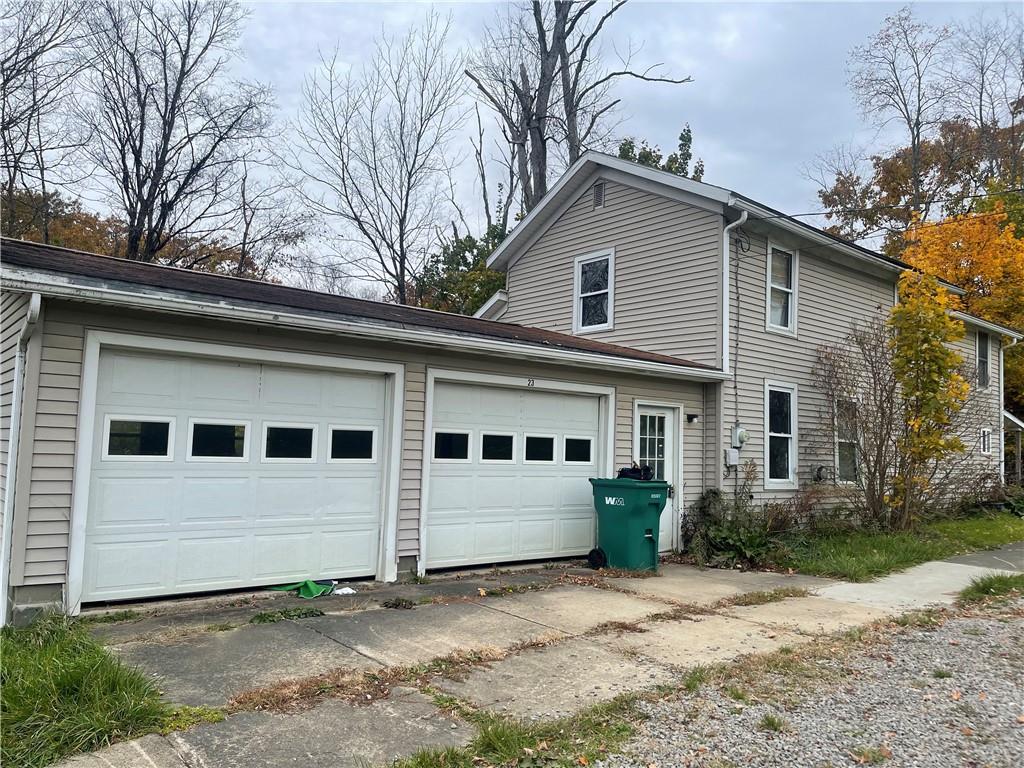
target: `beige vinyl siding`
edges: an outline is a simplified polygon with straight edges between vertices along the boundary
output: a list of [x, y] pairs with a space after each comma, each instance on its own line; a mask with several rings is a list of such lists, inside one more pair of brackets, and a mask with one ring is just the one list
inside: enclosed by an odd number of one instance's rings
[[5, 291], [0, 298], [0, 530], [3, 530], [3, 516], [4, 512], [2, 502], [6, 497], [8, 467], [9, 461], [14, 391], [15, 365], [18, 352], [18, 342], [23, 323], [28, 311], [30, 297], [27, 293], [9, 292]]
[[[764, 489], [765, 380], [797, 386], [797, 483], [812, 481], [817, 466], [835, 467], [835, 449], [828, 416], [829, 408], [813, 379], [818, 347], [843, 341], [855, 321], [864, 320], [893, 306], [895, 276], [874, 275], [850, 268], [825, 256], [820, 246], [799, 248], [797, 279], [797, 331], [795, 336], [766, 331], [767, 237], [751, 225], [745, 227], [750, 249], [739, 251], [738, 275], [739, 297], [738, 313], [736, 295], [737, 286], [736, 253], [730, 280], [732, 349], [736, 375], [736, 388], [731, 381], [724, 383], [724, 414], [722, 439], [730, 446], [732, 424], [737, 420], [751, 436], [740, 452], [741, 464], [753, 459], [758, 467], [758, 480], [753, 489], [759, 500], [792, 495], [792, 490]], [[742, 470], [724, 481], [724, 487], [733, 491], [741, 482]], [[783, 247], [795, 248], [797, 243], [772, 241]]]
[[[989, 367], [989, 387], [978, 389], [974, 396], [978, 401], [967, 406], [972, 412], [977, 414], [977, 423], [962, 437], [970, 453], [970, 459], [992, 473], [999, 473], [1002, 459], [1001, 443], [1002, 417], [1002, 397], [999, 367], [1001, 338], [996, 334], [990, 332]], [[966, 323], [964, 338], [953, 346], [960, 353], [972, 374], [977, 371], [977, 349], [979, 329]], [[991, 451], [988, 455], [981, 453], [981, 432], [982, 428], [991, 430]]]
[[[407, 345], [361, 342], [323, 334], [290, 332], [229, 323], [202, 322], [159, 314], [107, 309], [76, 303], [48, 301], [44, 320], [42, 357], [45, 370], [40, 376], [39, 424], [34, 444], [30, 509], [24, 537], [14, 540], [14, 551], [24, 553], [23, 561], [12, 580], [14, 584], [62, 584], [66, 573], [78, 399], [84, 338], [87, 328], [156, 335], [200, 341], [397, 362], [405, 364], [405, 399], [398, 532], [398, 556], [417, 555], [418, 549], [426, 371], [433, 367], [615, 386], [617, 391], [615, 450], [616, 463], [628, 463], [632, 454], [632, 413], [634, 397], [679, 402], [684, 412], [701, 414], [702, 385], [562, 367], [434, 351]], [[699, 494], [702, 457], [699, 440], [689, 440], [684, 431], [685, 495]]]
[[615, 248], [614, 328], [586, 334], [588, 338], [659, 352], [710, 365], [720, 366], [721, 302], [720, 259], [723, 222], [720, 215], [620, 183], [605, 180], [605, 206], [594, 210], [590, 186], [508, 270], [508, 306], [500, 320], [572, 334], [573, 326], [574, 258], [609, 248]]

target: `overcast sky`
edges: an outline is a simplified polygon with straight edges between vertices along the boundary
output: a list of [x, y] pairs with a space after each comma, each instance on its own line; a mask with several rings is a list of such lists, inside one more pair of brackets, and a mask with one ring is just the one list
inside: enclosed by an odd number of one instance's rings
[[[833, 3], [737, 3], [641, 2], [634, 0], [616, 15], [605, 36], [607, 53], [615, 46], [642, 45], [636, 64], [663, 63], [668, 74], [694, 77], [687, 85], [663, 85], [624, 80], [615, 91], [622, 100], [620, 133], [645, 138], [671, 151], [682, 123], [689, 122], [694, 132], [694, 153], [706, 163], [705, 180], [743, 193], [792, 214], [818, 209], [814, 186], [801, 173], [815, 156], [840, 143], [870, 143], [877, 132], [862, 121], [846, 87], [846, 61], [849, 50], [869, 37], [902, 4], [869, 2]], [[291, 117], [299, 107], [302, 78], [317, 65], [318, 51], [339, 48], [345, 61], [357, 62], [371, 53], [374, 39], [385, 29], [398, 34], [427, 11], [423, 3], [319, 2], [250, 3], [252, 13], [242, 40], [244, 59], [237, 74], [273, 85], [283, 117]], [[484, 24], [508, 6], [491, 2], [432, 3], [453, 18], [455, 44], [466, 51], [474, 45]], [[929, 3], [914, 6], [919, 19], [946, 24], [979, 13], [1021, 12], [1021, 3]], [[476, 199], [472, 190], [461, 190], [464, 199]], [[469, 170], [459, 178], [473, 179]]]

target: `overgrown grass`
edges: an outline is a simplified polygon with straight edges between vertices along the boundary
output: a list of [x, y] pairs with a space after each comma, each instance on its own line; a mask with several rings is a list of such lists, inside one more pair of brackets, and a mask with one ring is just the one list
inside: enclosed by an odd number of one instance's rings
[[1024, 595], [1024, 574], [994, 574], [974, 579], [971, 584], [960, 592], [959, 602], [965, 605], [1005, 599], [1017, 596]]
[[633, 735], [636, 726], [643, 718], [637, 706], [640, 696], [624, 695], [605, 703], [595, 706], [577, 715], [561, 719], [536, 723], [507, 718], [485, 712], [462, 713], [477, 727], [477, 736], [465, 748], [431, 749], [421, 750], [409, 758], [394, 762], [394, 768], [474, 768], [480, 766], [544, 766], [549, 768], [588, 765], [618, 749]]
[[1024, 539], [1024, 520], [1009, 514], [996, 514], [971, 518], [933, 522], [905, 532], [875, 532], [855, 531], [818, 535], [795, 534], [786, 538], [777, 558], [777, 565], [805, 573], [862, 582], [928, 561], [973, 551], [993, 548]]
[[261, 624], [276, 623], [281, 621], [306, 618], [319, 617], [324, 615], [324, 611], [318, 608], [312, 607], [298, 607], [274, 611], [261, 612], [256, 614], [250, 619], [250, 623], [255, 624]]
[[4, 627], [1, 635], [3, 656], [0, 710], [3, 726], [0, 742], [0, 761], [4, 766], [32, 768], [49, 764], [70, 755], [101, 747], [112, 742], [161, 730], [175, 711], [161, 700], [157, 687], [142, 674], [119, 661], [90, 636], [85, 626], [61, 616], [48, 616], [25, 628]]

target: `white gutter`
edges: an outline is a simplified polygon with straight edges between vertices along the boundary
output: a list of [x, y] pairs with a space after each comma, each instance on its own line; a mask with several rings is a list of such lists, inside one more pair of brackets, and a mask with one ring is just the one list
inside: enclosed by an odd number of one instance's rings
[[952, 311], [949, 315], [967, 324], [973, 325], [989, 332], [1009, 338], [1013, 342], [1007, 346], [1012, 346], [1022, 338], [1022, 334], [1012, 329], [989, 322], [978, 317], [961, 311]]
[[41, 295], [37, 291], [30, 295], [28, 309], [18, 337], [15, 362], [12, 398], [12, 408], [3, 504], [3, 528], [0, 543], [0, 627], [7, 624], [8, 593], [14, 501], [17, 472], [17, 459], [19, 452], [23, 386], [26, 353], [29, 341], [35, 332], [41, 309]]
[[343, 334], [363, 338], [438, 347], [455, 351], [514, 357], [564, 365], [700, 381], [718, 381], [727, 378], [722, 371], [619, 357], [595, 352], [547, 347], [527, 342], [523, 343], [403, 326], [376, 324], [371, 320], [361, 321], [314, 317], [273, 309], [241, 307], [222, 301], [186, 298], [177, 294], [145, 294], [103, 287], [77, 285], [65, 276], [54, 273], [40, 273], [15, 267], [5, 267], [5, 286], [11, 290], [34, 291], [50, 296], [162, 312], [170, 312], [281, 327]]
[[730, 249], [730, 234], [733, 229], [745, 223], [748, 218], [748, 212], [743, 209], [738, 219], [725, 226], [723, 230], [722, 284], [723, 305], [722, 320], [722, 370], [728, 376], [730, 369], [730, 316], [729, 312], [730, 296], [730, 274], [731, 270]]

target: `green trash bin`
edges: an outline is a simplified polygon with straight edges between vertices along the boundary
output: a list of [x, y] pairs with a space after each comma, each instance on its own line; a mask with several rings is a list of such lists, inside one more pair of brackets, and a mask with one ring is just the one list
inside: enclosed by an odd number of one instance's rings
[[664, 481], [646, 481], [631, 479], [606, 479], [590, 478], [598, 522], [598, 546], [604, 553], [608, 566], [632, 570], [657, 570], [659, 549], [658, 540], [661, 513], [667, 501], [669, 485]]

